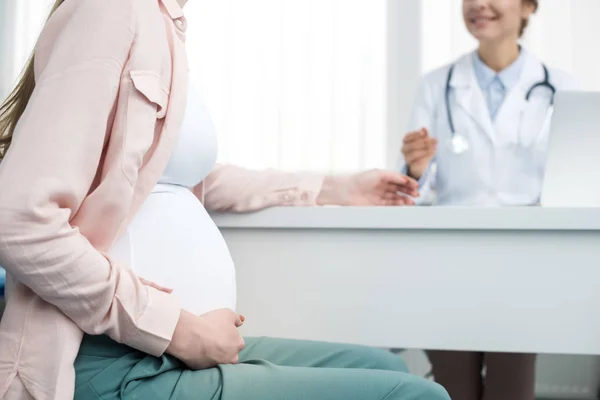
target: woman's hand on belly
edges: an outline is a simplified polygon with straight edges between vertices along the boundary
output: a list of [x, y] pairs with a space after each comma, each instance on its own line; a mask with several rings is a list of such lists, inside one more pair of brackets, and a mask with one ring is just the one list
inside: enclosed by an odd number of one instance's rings
[[197, 370], [211, 368], [221, 364], [237, 364], [239, 360], [239, 352], [246, 346], [238, 329], [243, 323], [243, 317], [228, 309], [220, 309], [198, 316], [182, 310], [170, 345], [167, 349], [167, 353], [177, 358], [186, 364], [190, 369]]

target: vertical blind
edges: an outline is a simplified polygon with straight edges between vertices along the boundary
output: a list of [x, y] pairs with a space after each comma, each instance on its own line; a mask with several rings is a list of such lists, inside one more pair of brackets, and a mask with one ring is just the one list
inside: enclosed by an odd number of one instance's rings
[[1, 0], [0, 12], [5, 15], [0, 15], [0, 33], [1, 37], [0, 54], [0, 70], [2, 74], [0, 78], [0, 98], [3, 99], [13, 87], [17, 77], [28, 59], [42, 27], [52, 7], [54, 0]]
[[[186, 8], [189, 24], [187, 44], [192, 78], [211, 112], [219, 135], [219, 160], [253, 168], [274, 167], [289, 170], [299, 169], [338, 172], [384, 166], [387, 146], [386, 119], [387, 107], [386, 0], [190, 0]], [[600, 90], [600, 54], [597, 50], [596, 38], [600, 37], [600, 0], [543, 0], [524, 39], [525, 46], [550, 66], [561, 68], [575, 75], [587, 90]], [[421, 60], [406, 59], [407, 63], [420, 61], [423, 73], [447, 63], [475, 47], [476, 43], [465, 30], [461, 14], [461, 0], [419, 0], [421, 7], [420, 31]], [[29, 55], [41, 27], [54, 0], [2, 0], [2, 16], [0, 48], [0, 95], [5, 95]]]
[[[219, 137], [219, 161], [255, 168], [274, 167], [289, 170], [340, 172], [381, 166], [385, 165], [386, 125], [385, 83], [386, 69], [386, 0], [191, 0], [186, 7], [188, 22], [187, 43], [192, 79], [212, 114]], [[1, 83], [4, 95], [27, 59], [54, 0], [2, 0], [11, 3], [15, 18], [8, 18], [13, 23], [3, 29], [12, 36], [13, 50]]]
[[191, 0], [186, 7], [188, 22], [188, 52], [192, 77], [211, 111], [219, 136], [220, 145], [219, 158], [221, 162], [228, 162], [253, 168], [275, 167], [288, 170], [348, 171], [385, 165], [386, 125], [385, 83], [386, 69], [386, 0]]

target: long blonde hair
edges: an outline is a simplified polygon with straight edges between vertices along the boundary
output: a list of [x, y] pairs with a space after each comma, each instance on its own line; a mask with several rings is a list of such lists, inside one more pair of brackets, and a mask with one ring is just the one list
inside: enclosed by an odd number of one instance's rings
[[[32, 54], [27, 63], [15, 87], [5, 100], [0, 106], [0, 162], [2, 161], [11, 143], [17, 123], [23, 114], [35, 87], [34, 64], [34, 55]], [[51, 15], [66, 0], [56, 0], [50, 14]]]

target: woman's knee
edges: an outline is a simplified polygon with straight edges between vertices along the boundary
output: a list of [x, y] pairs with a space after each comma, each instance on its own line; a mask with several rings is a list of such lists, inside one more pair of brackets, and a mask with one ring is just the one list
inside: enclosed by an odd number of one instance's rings
[[441, 385], [433, 381], [428, 380], [423, 378], [427, 383], [423, 388], [422, 396], [417, 398], [420, 400], [450, 400], [450, 397], [446, 389]]
[[402, 376], [400, 383], [397, 386], [394, 391], [387, 395], [384, 400], [450, 400], [450, 396], [444, 387], [431, 380], [415, 376]]
[[347, 349], [348, 353], [352, 355], [351, 358], [355, 360], [352, 367], [368, 369], [393, 371], [402, 372], [408, 372], [407, 365], [401, 357], [386, 350], [363, 346], [353, 346]]

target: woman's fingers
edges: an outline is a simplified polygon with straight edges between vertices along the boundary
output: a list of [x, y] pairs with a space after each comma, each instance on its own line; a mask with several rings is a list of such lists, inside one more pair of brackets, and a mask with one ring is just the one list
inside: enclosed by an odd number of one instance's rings
[[381, 205], [386, 206], [394, 206], [411, 205], [415, 204], [414, 200], [410, 197], [405, 195], [395, 193], [386, 193], [381, 200]]
[[419, 197], [419, 193], [418, 189], [414, 188], [410, 188], [402, 186], [390, 186], [385, 189], [386, 194], [388, 194], [394, 196], [402, 196]]
[[245, 320], [245, 317], [242, 315], [240, 315], [238, 314], [235, 320], [235, 326], [239, 328], [240, 327], [242, 326]]
[[386, 185], [390, 185], [403, 186], [409, 187], [418, 188], [418, 182], [413, 178], [405, 175], [398, 172], [383, 170], [385, 171], [379, 171], [380, 182]]

